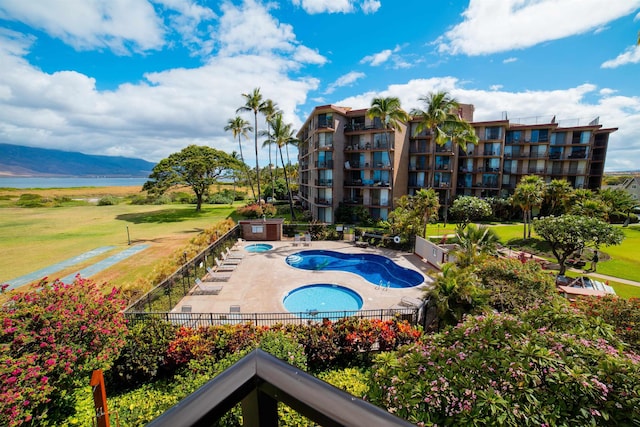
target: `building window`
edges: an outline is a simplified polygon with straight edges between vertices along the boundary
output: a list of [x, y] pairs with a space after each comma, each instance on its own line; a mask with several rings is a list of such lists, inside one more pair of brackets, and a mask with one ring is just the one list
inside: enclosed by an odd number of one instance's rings
[[501, 134], [502, 128], [497, 126], [493, 126], [495, 127], [487, 127], [485, 130], [485, 139], [489, 140], [492, 139], [501, 139]]
[[264, 233], [264, 226], [262, 225], [252, 225], [252, 234], [260, 234]]

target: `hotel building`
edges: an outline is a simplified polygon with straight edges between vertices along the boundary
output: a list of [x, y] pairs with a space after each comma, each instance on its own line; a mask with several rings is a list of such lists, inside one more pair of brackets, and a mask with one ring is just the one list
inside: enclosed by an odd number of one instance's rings
[[553, 179], [565, 179], [575, 188], [600, 189], [609, 137], [617, 128], [603, 128], [596, 119], [585, 125], [574, 123], [569, 126], [561, 126], [553, 118], [544, 123], [522, 124], [506, 119], [494, 121], [473, 122], [473, 105], [462, 104], [458, 113], [475, 128], [479, 141], [477, 145], [468, 145], [465, 150], [449, 142], [442, 146], [435, 144], [428, 130], [416, 134], [418, 120], [411, 120], [394, 130], [385, 130], [379, 119], [368, 119], [366, 109], [357, 110], [331, 105], [317, 106], [297, 134], [299, 141], [299, 194], [304, 208], [311, 212], [313, 219], [329, 223], [334, 223], [334, 213], [340, 204], [364, 206], [374, 218], [386, 219], [393, 208], [393, 201], [405, 194], [413, 195], [422, 188], [433, 188], [439, 195], [441, 205], [446, 209], [457, 195], [470, 195], [480, 197], [505, 197], [511, 194], [522, 177], [526, 175], [539, 175], [547, 182]]

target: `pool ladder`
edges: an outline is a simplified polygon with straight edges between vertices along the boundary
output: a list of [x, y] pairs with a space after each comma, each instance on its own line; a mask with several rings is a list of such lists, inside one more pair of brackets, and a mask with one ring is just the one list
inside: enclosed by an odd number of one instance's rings
[[390, 281], [387, 281], [386, 286], [383, 281], [384, 280], [380, 280], [379, 284], [377, 285], [375, 289], [380, 289], [384, 291], [388, 290], [390, 287]]

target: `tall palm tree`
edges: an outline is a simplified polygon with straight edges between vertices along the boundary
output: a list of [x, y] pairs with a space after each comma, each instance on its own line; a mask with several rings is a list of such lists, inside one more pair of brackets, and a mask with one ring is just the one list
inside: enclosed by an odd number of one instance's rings
[[271, 137], [272, 141], [278, 148], [283, 168], [286, 187], [289, 201], [291, 216], [292, 220], [295, 220], [295, 212], [293, 208], [293, 201], [288, 179], [287, 170], [282, 153], [282, 147], [287, 145], [291, 141], [296, 139], [294, 135], [295, 134], [291, 124], [284, 123], [282, 113], [278, 112], [271, 118], [270, 125], [272, 130]]
[[243, 156], [241, 137], [247, 138], [247, 133], [253, 131], [253, 129], [246, 120], [239, 116], [235, 116], [237, 117], [228, 120], [228, 123], [223, 130], [228, 131], [232, 131], [233, 136], [238, 138], [239, 150], [239, 156], [245, 170], [246, 176], [254, 199], [256, 198], [255, 191], [252, 184], [251, 177]]
[[[271, 182], [272, 192], [272, 198], [276, 199], [275, 198], [275, 182], [274, 173], [272, 169], [273, 165], [271, 149], [272, 143], [271, 138], [269, 138], [270, 127], [270, 121], [278, 111], [277, 105], [272, 99], [268, 99], [264, 101], [263, 106], [260, 110], [261, 113], [264, 114], [268, 130], [266, 134], [268, 138], [263, 144], [263, 148], [266, 144], [268, 146], [269, 164], [269, 169]], [[277, 153], [275, 165], [277, 175]]]
[[[396, 97], [377, 97], [372, 100], [371, 106], [367, 111], [367, 115], [370, 119], [377, 118], [381, 121], [384, 127], [385, 131], [386, 144], [388, 159], [390, 163], [390, 174], [389, 178], [391, 187], [393, 193], [393, 188], [394, 160], [391, 154], [391, 147], [390, 134], [399, 127], [400, 123], [407, 123], [409, 120], [409, 115], [402, 109], [400, 100]], [[393, 197], [391, 197], [391, 209], [393, 209]]]
[[260, 92], [260, 88], [254, 88], [251, 93], [243, 93], [242, 96], [245, 100], [245, 105], [238, 108], [236, 112], [246, 111], [245, 112], [253, 111], [254, 115], [254, 138], [256, 169], [257, 176], [258, 204], [260, 204], [262, 199], [261, 197], [260, 174], [258, 151], [258, 128], [257, 115], [264, 107], [264, 103], [262, 99], [262, 95]]
[[422, 217], [421, 220], [421, 224], [423, 228], [422, 233], [422, 237], [426, 238], [427, 227], [430, 220], [437, 219], [440, 205], [437, 193], [432, 188], [426, 189], [421, 189], [413, 196], [414, 204], [414, 209], [421, 213]]
[[418, 99], [426, 105], [426, 110], [414, 109], [411, 112], [411, 116], [420, 119], [415, 131], [416, 135], [425, 130], [431, 131], [434, 141], [439, 145], [443, 145], [450, 140], [454, 143], [458, 143], [464, 151], [468, 143], [477, 144], [478, 140], [473, 127], [459, 116], [459, 103], [445, 91], [440, 92], [430, 93]]
[[542, 205], [545, 187], [545, 183], [541, 177], [534, 175], [529, 175], [522, 178], [522, 179], [515, 188], [512, 198], [513, 203], [521, 208], [523, 212], [523, 221], [524, 225], [523, 234], [523, 239], [531, 238], [532, 220], [532, 212], [533, 208], [538, 207]]

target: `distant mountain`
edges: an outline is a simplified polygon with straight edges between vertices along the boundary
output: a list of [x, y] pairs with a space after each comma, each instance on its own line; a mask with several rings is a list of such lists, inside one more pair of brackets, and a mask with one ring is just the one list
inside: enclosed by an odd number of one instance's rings
[[147, 177], [156, 164], [140, 159], [121, 157], [81, 154], [77, 152], [68, 152], [60, 150], [37, 148], [0, 143], [0, 175], [7, 176], [42, 176], [57, 177], [68, 176], [79, 177], [83, 176], [126, 177]]

